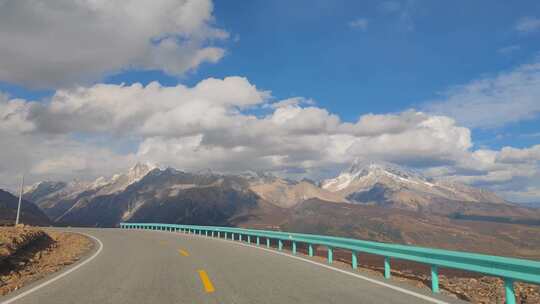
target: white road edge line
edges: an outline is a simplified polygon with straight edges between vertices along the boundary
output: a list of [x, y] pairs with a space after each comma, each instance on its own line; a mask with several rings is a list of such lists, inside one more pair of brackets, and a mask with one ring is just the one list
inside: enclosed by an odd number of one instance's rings
[[[227, 240], [220, 238], [207, 237], [203, 235], [185, 234], [189, 236], [193, 236], [205, 239], [209, 239], [218, 240], [235, 244], [247, 247], [257, 248], [258, 249], [292, 258], [316, 265], [345, 274], [351, 276], [362, 279], [375, 284], [379, 285], [404, 293], [433, 303], [440, 304], [451, 304], [447, 302], [403, 288], [379, 281], [365, 276], [347, 271], [341, 269], [317, 262], [304, 258], [287, 253], [265, 248], [265, 247], [248, 244], [238, 241]], [[158, 231], [160, 232], [169, 233], [171, 232], [165, 231]]]
[[103, 243], [97, 238], [91, 235], [85, 233], [79, 232], [73, 232], [78, 233], [86, 236], [91, 238], [99, 244], [99, 248], [93, 255], [74, 267], [36, 286], [14, 297], [0, 303], [1, 304], [8, 304], [20, 299], [58, 280], [80, 268], [91, 261], [100, 254], [103, 248]]

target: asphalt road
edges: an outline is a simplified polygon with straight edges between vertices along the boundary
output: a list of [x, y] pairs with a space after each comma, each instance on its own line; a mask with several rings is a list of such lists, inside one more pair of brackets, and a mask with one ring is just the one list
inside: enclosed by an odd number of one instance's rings
[[[441, 296], [432, 297], [429, 291], [407, 287], [352, 271], [334, 270], [327, 266], [308, 261], [272, 250], [264, 250], [235, 242], [170, 232], [109, 229], [75, 229], [98, 239], [94, 251], [84, 260], [60, 273], [36, 282], [0, 299], [0, 303], [31, 303], [50, 304], [73, 303], [118, 303], [122, 304], [155, 303], [311, 303], [461, 303], [455, 300]], [[390, 288], [380, 284], [391, 284]]]

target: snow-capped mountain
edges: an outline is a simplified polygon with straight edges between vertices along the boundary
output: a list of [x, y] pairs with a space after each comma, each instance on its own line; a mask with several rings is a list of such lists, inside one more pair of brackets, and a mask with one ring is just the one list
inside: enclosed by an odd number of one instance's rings
[[340, 194], [353, 203], [384, 204], [396, 205], [410, 209], [415, 209], [435, 203], [455, 201], [460, 202], [505, 203], [503, 199], [491, 192], [456, 183], [427, 178], [415, 171], [387, 163], [373, 163], [355, 162], [349, 169], [341, 173], [335, 178], [326, 180], [321, 183], [321, 188], [336, 193]]
[[51, 219], [56, 220], [60, 218], [71, 209], [83, 198], [87, 199], [96, 196], [113, 194], [123, 191], [130, 185], [138, 181], [151, 171], [157, 167], [155, 165], [149, 164], [138, 163], [123, 174], [117, 174], [108, 179], [104, 177], [100, 177], [91, 182], [75, 180], [70, 182], [41, 181], [24, 189], [24, 198], [33, 202], [43, 209]]
[[[267, 211], [279, 209], [278, 213], [284, 214], [293, 209], [303, 202], [313, 199], [328, 202], [385, 206], [386, 207], [449, 214], [460, 213], [471, 209], [471, 202], [477, 203], [475, 209], [492, 210], [493, 203], [504, 206], [506, 202], [491, 192], [455, 183], [430, 179], [417, 172], [387, 163], [367, 163], [355, 162], [351, 167], [335, 178], [323, 181], [320, 186], [307, 180], [297, 181], [285, 179], [268, 173], [252, 172], [236, 175], [221, 174], [210, 171], [194, 173], [183, 172], [172, 168], [160, 169], [150, 164], [137, 164], [125, 173], [115, 175], [109, 178], [101, 177], [91, 181], [51, 182], [41, 182], [26, 188], [24, 198], [35, 203], [54, 221], [65, 224], [106, 225], [113, 225], [118, 222], [138, 218], [159, 220], [161, 216], [170, 217], [184, 216], [194, 211], [190, 208], [204, 208], [216, 203], [227, 210], [242, 210], [248, 206], [257, 206]], [[163, 213], [165, 209], [173, 213]], [[235, 203], [243, 207], [238, 209]]]
[[379, 181], [390, 180], [400, 183], [422, 185], [432, 187], [433, 183], [422, 175], [411, 170], [406, 169], [390, 163], [374, 162], [363, 162], [355, 161], [349, 169], [341, 173], [335, 178], [326, 180], [321, 183], [321, 188], [334, 192], [347, 192], [359, 190], [360, 185], [368, 188]]

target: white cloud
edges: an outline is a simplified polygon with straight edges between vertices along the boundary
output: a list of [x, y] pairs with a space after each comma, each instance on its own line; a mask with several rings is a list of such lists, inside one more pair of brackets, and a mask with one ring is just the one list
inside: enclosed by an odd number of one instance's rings
[[498, 156], [498, 160], [505, 163], [533, 162], [540, 162], [540, 145], [536, 145], [529, 148], [521, 149], [510, 147], [504, 147]]
[[157, 0], [153, 1], [137, 0], [114, 1], [26, 0], [0, 1], [0, 81], [15, 83], [37, 87], [55, 87], [96, 80], [107, 74], [130, 68], [162, 70], [172, 75], [179, 75], [195, 68], [205, 62], [215, 62], [224, 56], [224, 49], [209, 45], [212, 41], [228, 39], [228, 33], [213, 26], [212, 5], [211, 0]]
[[358, 29], [364, 31], [365, 31], [368, 29], [369, 21], [367, 18], [358, 18], [349, 22], [349, 26], [352, 28]]
[[459, 123], [469, 127], [492, 128], [515, 122], [537, 118], [540, 113], [540, 61], [520, 66], [516, 69], [493, 76], [488, 76], [472, 81], [467, 84], [454, 87], [443, 93], [441, 99], [428, 102], [425, 106], [426, 111], [455, 118]]
[[282, 107], [292, 106], [309, 105], [315, 105], [315, 101], [311, 99], [307, 99], [303, 97], [294, 97], [286, 99], [265, 106], [265, 107], [269, 107], [275, 109]]
[[515, 52], [519, 51], [521, 49], [520, 45], [510, 45], [501, 48], [497, 50], [498, 53], [504, 55], [508, 55]]
[[527, 17], [523, 17], [518, 20], [514, 28], [517, 31], [525, 33], [529, 33], [534, 32], [540, 30], [540, 19], [535, 17], [531, 17], [529, 16]]
[[367, 114], [360, 116], [356, 122], [343, 122], [339, 116], [300, 96], [272, 103], [270, 92], [262, 90], [243, 77], [229, 77], [222, 79], [208, 78], [191, 87], [181, 85], [166, 87], [155, 82], [145, 86], [134, 84], [129, 86], [105, 84], [58, 90], [46, 103], [0, 97], [0, 141], [4, 145], [0, 152], [0, 185], [14, 186], [17, 182], [12, 178], [24, 168], [30, 173], [30, 180], [82, 178], [91, 178], [120, 171], [138, 160], [146, 161], [188, 170], [212, 169], [224, 172], [236, 172], [251, 169], [267, 170], [282, 175], [304, 176], [314, 178], [324, 177], [358, 158], [390, 161], [419, 168], [432, 175], [484, 186], [506, 193], [523, 191], [536, 185], [523, 181], [538, 173], [538, 146], [525, 149], [504, 148], [500, 151], [488, 150], [474, 150], [470, 130], [449, 117], [410, 110], [391, 114]]

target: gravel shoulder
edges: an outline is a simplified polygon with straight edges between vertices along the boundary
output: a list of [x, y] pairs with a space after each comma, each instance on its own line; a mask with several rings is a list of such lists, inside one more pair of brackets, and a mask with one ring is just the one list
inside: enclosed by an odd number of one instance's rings
[[92, 249], [94, 245], [92, 241], [85, 236], [76, 233], [64, 232], [49, 230], [27, 226], [20, 226], [18, 227], [0, 227], [0, 295], [5, 295], [41, 278], [58, 271], [64, 267], [73, 264], [79, 260]]

